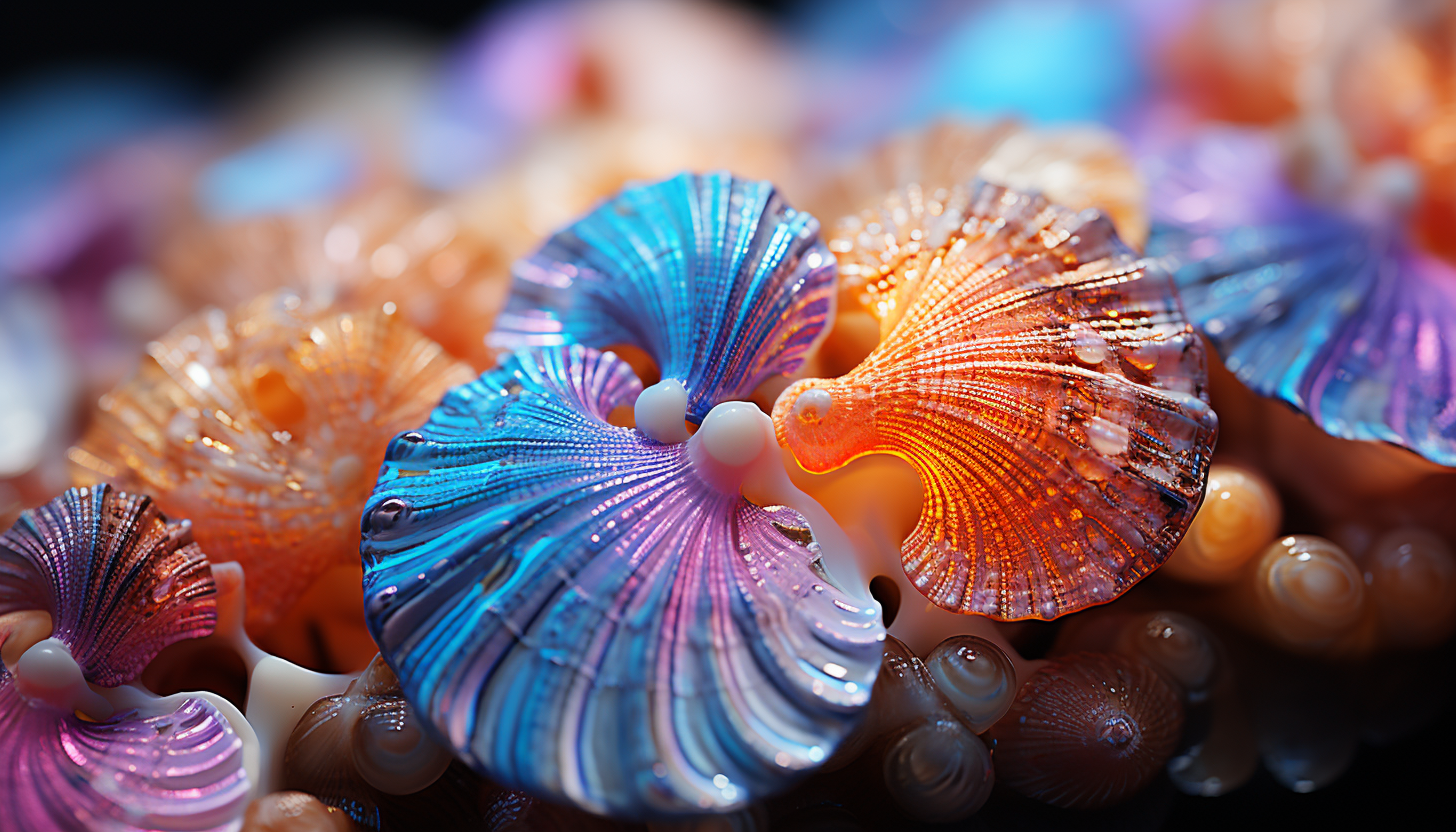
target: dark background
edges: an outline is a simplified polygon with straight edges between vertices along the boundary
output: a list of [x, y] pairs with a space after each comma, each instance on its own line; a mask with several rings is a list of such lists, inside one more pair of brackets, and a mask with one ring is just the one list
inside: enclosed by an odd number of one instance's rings
[[[443, 42], [477, 21], [486, 10], [506, 4], [469, 0], [393, 3], [370, 0], [294, 2], [267, 0], [234, 4], [204, 0], [186, 6], [134, 7], [123, 0], [103, 5], [49, 0], [3, 0], [0, 4], [0, 89], [40, 72], [79, 65], [93, 67], [119, 64], [165, 71], [192, 82], [205, 98], [224, 99], [273, 55], [315, 35], [352, 25], [404, 28]], [[1362, 826], [1404, 825], [1418, 818], [1430, 825], [1446, 825], [1428, 818], [1450, 817], [1448, 796], [1456, 776], [1456, 711], [1448, 704], [1440, 718], [1416, 734], [1385, 747], [1362, 746], [1353, 768], [1334, 785], [1307, 796], [1291, 793], [1262, 772], [1246, 787], [1217, 800], [1166, 795], [1153, 816], [1164, 816], [1163, 829], [1318, 829], [1324, 832]], [[1149, 818], [1124, 817], [1040, 818], [1056, 828], [1145, 828]], [[774, 15], [783, 15], [785, 3], [738, 3]], [[1450, 650], [1428, 659], [1450, 663]], [[1008, 829], [1024, 825], [1013, 820]]]

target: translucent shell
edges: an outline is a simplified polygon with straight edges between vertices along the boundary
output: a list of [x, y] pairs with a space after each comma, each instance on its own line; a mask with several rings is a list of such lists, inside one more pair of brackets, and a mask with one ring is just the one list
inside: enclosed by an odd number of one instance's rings
[[284, 758], [284, 785], [319, 797], [324, 803], [342, 809], [361, 827], [374, 830], [415, 828], [448, 829], [469, 826], [486, 783], [466, 767], [446, 773], [453, 760], [449, 750], [433, 743], [405, 701], [393, 672], [377, 657], [345, 693], [321, 699], [308, 709], [292, 732]]
[[292, 289], [310, 301], [376, 308], [390, 302], [407, 321], [456, 355], [483, 367], [491, 362], [484, 338], [505, 301], [509, 287], [508, 266], [517, 251], [464, 223], [456, 206], [433, 204], [404, 189], [385, 187], [330, 206], [245, 217], [224, 222], [194, 218], [169, 231], [158, 257], [158, 269], [178, 293], [196, 305], [211, 304], [229, 308], [270, 290]]
[[623, 343], [642, 349], [656, 361], [662, 378], [681, 382], [688, 391], [688, 419], [698, 423], [715, 403], [747, 397], [766, 378], [795, 371], [824, 332], [834, 309], [835, 261], [818, 237], [819, 221], [786, 205], [770, 183], [737, 179], [724, 172], [703, 175], [683, 174], [660, 183], [628, 189], [548, 240], [536, 254], [515, 264], [513, 292], [489, 342], [504, 349], [577, 343], [599, 349]]
[[907, 576], [931, 601], [946, 609], [1007, 619], [1050, 618], [1113, 599], [1161, 564], [1180, 539], [1201, 501], [1218, 420], [1204, 400], [1205, 370], [1201, 344], [1183, 316], [1169, 279], [1118, 241], [1106, 219], [1094, 213], [1073, 213], [1033, 196], [978, 182], [943, 217], [943, 233], [927, 245], [886, 256], [887, 270], [874, 292], [885, 339], [858, 367], [840, 379], [798, 381], [781, 395], [773, 410], [778, 436], [807, 470], [823, 473], [869, 453], [894, 453], [914, 466], [926, 489], [919, 523], [901, 549]]
[[1397, 443], [1445, 466], [1456, 465], [1456, 398], [1450, 383], [1456, 364], [1456, 267], [1410, 247], [1396, 228], [1370, 228], [1354, 219], [1305, 203], [1281, 181], [1274, 137], [1258, 133], [1214, 130], [1150, 165], [1149, 175], [1159, 183], [1150, 198], [1156, 224], [1147, 251], [1170, 260], [1191, 320], [1209, 337], [1230, 370], [1254, 392], [1290, 403], [1335, 437]]
[[857, 601], [824, 579], [802, 518], [791, 510], [757, 507], [704, 473], [695, 442], [665, 445], [606, 422], [613, 408], [633, 403], [642, 387], [627, 365], [613, 355], [575, 345], [514, 353], [477, 381], [452, 389], [424, 427], [395, 438], [363, 518], [366, 609], [370, 627], [410, 701], [461, 758], [499, 782], [605, 813], [636, 816], [730, 810], [791, 783], [794, 775], [826, 760], [868, 700], [885, 637], [876, 606]]
[[[224, 825], [240, 816], [251, 787], [242, 760], [242, 743], [224, 717], [204, 700], [176, 696], [139, 709], [120, 710], [99, 721], [27, 696], [11, 668], [0, 668], [0, 804], [5, 805], [7, 830], [154, 829], [199, 830]], [[131, 681], [162, 648], [176, 641], [211, 634], [216, 619], [215, 590], [208, 562], [191, 540], [187, 523], [169, 523], [147, 497], [126, 494], [105, 485], [69, 490], [47, 505], [25, 512], [13, 528], [0, 537], [0, 615], [34, 609], [50, 614], [54, 635], [89, 682], [110, 687]]]
[[1365, 613], [1367, 598], [1364, 578], [1359, 568], [1343, 550], [1330, 541], [1311, 535], [1296, 535], [1283, 538], [1269, 546], [1255, 564], [1251, 580], [1256, 614], [1266, 632], [1279, 642], [1297, 650], [1317, 650], [1330, 646], [1357, 627]]
[[1009, 713], [992, 728], [997, 780], [1037, 800], [1068, 808], [1094, 808], [1115, 804], [1141, 791], [1174, 753], [1183, 725], [1183, 710], [1176, 692], [1151, 667], [1139, 661], [1110, 654], [1078, 653], [1057, 659], [1040, 669], [1023, 685]]
[[1185, 581], [1207, 584], [1227, 583], [1236, 580], [1246, 563], [1270, 544], [1277, 533], [1282, 516], [1282, 504], [1276, 491], [1264, 476], [1252, 469], [1216, 462], [1210, 469], [1205, 499], [1182, 541], [1164, 566], [1163, 574]]
[[248, 628], [258, 630], [278, 618], [328, 566], [356, 563], [356, 519], [390, 436], [421, 421], [448, 387], [468, 380], [473, 373], [398, 318], [382, 312], [341, 313], [304, 304], [292, 294], [263, 297], [230, 313], [207, 309], [151, 345], [138, 374], [102, 398], [90, 430], [69, 453], [74, 478], [79, 482], [109, 481], [155, 494], [160, 507], [193, 519], [198, 539], [215, 561], [238, 561], [251, 573], [267, 578], [248, 582]]
[[983, 732], [1003, 716], [1011, 704], [1017, 690], [1015, 669], [1004, 651], [988, 640], [977, 636], [963, 635], [950, 638], [938, 644], [924, 663], [944, 698], [951, 704], [973, 732]]

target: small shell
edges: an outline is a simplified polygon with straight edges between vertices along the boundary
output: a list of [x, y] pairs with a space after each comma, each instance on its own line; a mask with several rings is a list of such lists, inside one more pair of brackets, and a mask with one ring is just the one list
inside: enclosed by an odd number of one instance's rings
[[1364, 614], [1367, 600], [1363, 575], [1349, 556], [1332, 542], [1314, 535], [1287, 536], [1269, 546], [1257, 562], [1251, 578], [1258, 626], [1279, 643], [1296, 650], [1318, 650], [1329, 646], [1358, 626]]
[[688, 420], [699, 423], [713, 406], [725, 400], [746, 399], [765, 379], [795, 371], [823, 335], [834, 308], [835, 260], [818, 236], [818, 220], [788, 206], [770, 183], [738, 179], [724, 172], [704, 175], [683, 174], [659, 183], [627, 189], [548, 240], [537, 253], [515, 265], [511, 298], [488, 341], [498, 349], [576, 344], [603, 349], [622, 342], [646, 351], [658, 365], [662, 379], [681, 382], [688, 390]]
[[1145, 663], [1109, 654], [1077, 653], [1056, 659], [1036, 672], [1021, 688], [1011, 709], [991, 730], [998, 780], [1027, 796], [1065, 808], [1094, 808], [1115, 804], [1141, 791], [1173, 754], [1183, 727], [1183, 709], [1174, 690]]
[[471, 827], [471, 814], [487, 784], [462, 765], [445, 777], [453, 759], [448, 749], [435, 744], [405, 701], [394, 675], [378, 656], [343, 694], [320, 699], [304, 714], [290, 736], [284, 758], [283, 785], [317, 796], [326, 804], [340, 808], [365, 829], [382, 830], [426, 827], [439, 830]]
[[1217, 639], [1202, 623], [1183, 613], [1166, 611], [1133, 616], [1123, 628], [1115, 648], [1117, 652], [1142, 659], [1164, 674], [1180, 691], [1188, 701], [1200, 701], [1206, 697], [1218, 679], [1226, 661], [1222, 656]]
[[[920, 522], [901, 548], [905, 573], [927, 598], [945, 609], [1006, 619], [1051, 618], [1112, 600], [1162, 563], [1192, 520], [1203, 491], [1218, 420], [1204, 399], [1206, 378], [1201, 344], [1183, 316], [1170, 281], [1152, 262], [1137, 259], [1100, 216], [1061, 209], [1041, 198], [978, 182], [946, 208], [947, 237], [888, 257], [873, 307], [886, 337], [868, 358], [843, 378], [797, 381], [780, 396], [773, 411], [779, 439], [808, 471], [823, 473], [870, 453], [893, 453], [909, 461], [926, 487]], [[1086, 365], [1088, 330], [1103, 340], [1101, 366]], [[814, 396], [815, 408], [799, 406], [801, 396]]]
[[882, 764], [886, 787], [900, 808], [915, 819], [930, 823], [945, 823], [963, 819], [975, 813], [989, 797], [994, 783], [994, 773], [990, 754], [981, 740], [963, 723], [953, 718], [920, 722], [900, 736], [886, 751]]
[[216, 562], [237, 560], [257, 579], [248, 583], [248, 625], [255, 632], [278, 618], [330, 565], [357, 564], [357, 518], [389, 437], [420, 422], [447, 388], [468, 380], [474, 373], [394, 316], [379, 311], [351, 313], [311, 307], [292, 294], [263, 296], [228, 315], [213, 308], [193, 317], [153, 344], [137, 375], [102, 398], [91, 428], [69, 454], [73, 475], [79, 483], [106, 480], [155, 494], [160, 507], [193, 520], [199, 542]]
[[1264, 477], [1251, 469], [1216, 462], [1211, 467], [1204, 501], [1182, 541], [1160, 570], [1163, 574], [1185, 581], [1206, 584], [1226, 583], [1235, 580], [1248, 560], [1265, 549], [1273, 540], [1279, 529], [1282, 513], [1281, 501], [1273, 487]]
[[974, 733], [982, 733], [1004, 715], [1014, 699], [1017, 688], [1015, 670], [1009, 657], [992, 642], [978, 636], [956, 636], [941, 642], [931, 653], [925, 663], [940, 692]]
[[1388, 644], [1404, 649], [1422, 649], [1441, 644], [1456, 628], [1456, 556], [1445, 541], [1428, 531], [1414, 528], [1392, 530], [1378, 538], [1361, 559], [1367, 584], [1379, 619], [1382, 637]]
[[573, 345], [512, 353], [497, 368], [447, 394], [426, 425], [393, 441], [362, 520], [366, 617], [386, 659], [396, 668], [406, 697], [461, 759], [494, 779], [601, 813], [641, 817], [735, 810], [823, 763], [854, 726], [874, 684], [885, 636], [876, 605], [861, 603], [816, 573], [818, 543], [798, 537], [805, 520], [792, 510], [759, 508], [715, 480], [697, 443], [664, 444], [606, 421], [613, 408], [634, 402], [642, 385], [617, 356]]

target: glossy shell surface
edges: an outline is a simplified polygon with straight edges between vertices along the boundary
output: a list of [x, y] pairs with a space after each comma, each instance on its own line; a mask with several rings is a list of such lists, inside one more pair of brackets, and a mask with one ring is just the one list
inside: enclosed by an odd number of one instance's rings
[[611, 354], [574, 345], [516, 352], [478, 380], [452, 390], [424, 427], [396, 438], [363, 517], [366, 611], [372, 631], [411, 702], [461, 758], [501, 783], [620, 816], [670, 815], [736, 808], [785, 786], [829, 757], [868, 700], [885, 638], [876, 606], [841, 592], [822, 577], [802, 517], [783, 508], [760, 508], [703, 476], [691, 443], [661, 444], [606, 420], [614, 408], [634, 401], [641, 385], [627, 365]]
[[795, 371], [825, 331], [834, 310], [835, 261], [818, 235], [819, 223], [813, 216], [789, 207], [771, 184], [719, 174], [684, 174], [655, 184], [628, 189], [549, 239], [539, 251], [515, 265], [512, 295], [489, 342], [503, 349], [576, 343], [599, 349], [625, 343], [645, 351], [657, 364], [662, 378], [680, 381], [688, 389], [688, 420], [699, 422], [713, 405], [728, 399], [745, 398], [766, 378]]
[[1202, 497], [1218, 421], [1206, 402], [1206, 372], [1201, 344], [1182, 312], [1168, 275], [1121, 244], [1104, 216], [1056, 207], [1042, 198], [979, 182], [958, 189], [933, 227], [904, 245], [886, 234], [878, 251], [881, 279], [866, 285], [870, 309], [881, 322], [883, 340], [862, 363], [842, 378], [799, 380], [781, 395], [773, 411], [779, 439], [808, 471], [825, 472], [866, 454], [890, 453], [908, 460], [925, 486], [920, 522], [901, 548], [906, 573], [926, 597], [945, 609], [1006, 619], [1051, 618], [1114, 599], [1165, 560], [1191, 521]]

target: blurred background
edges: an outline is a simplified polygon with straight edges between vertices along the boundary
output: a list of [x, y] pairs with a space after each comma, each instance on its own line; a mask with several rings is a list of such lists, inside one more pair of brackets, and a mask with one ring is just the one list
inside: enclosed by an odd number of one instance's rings
[[[952, 115], [987, 122], [1007, 116], [1036, 127], [1094, 121], [1132, 145], [1194, 123], [1282, 124], [1323, 136], [1318, 116], [1386, 106], [1367, 131], [1351, 127], [1356, 153], [1379, 159], [1393, 147], [1419, 161], [1434, 154], [1429, 181], [1438, 182], [1456, 139], [1452, 123], [1405, 137], [1414, 58], [1397, 43], [1348, 76], [1320, 62], [1329, 41], [1356, 42], [1371, 2], [1232, 0], [823, 0], [795, 3], [724, 3], [618, 0], [599, 3], [265, 2], [149, 9], [128, 4], [10, 3], [0, 15], [0, 515], [59, 490], [66, 474], [45, 462], [75, 439], [95, 398], [133, 371], [144, 344], [205, 303], [238, 303], [269, 283], [230, 258], [235, 246], [272, 232], [257, 219], [387, 192], [411, 205], [448, 199], [463, 228], [476, 237], [471, 266], [498, 272], [547, 233], [629, 179], [657, 177], [682, 167], [727, 166], [778, 182], [796, 203], [822, 196], [822, 182], [890, 133]], [[1449, 704], [1450, 647], [1425, 659], [1439, 664], [1426, 686], [1398, 687], [1382, 708], [1429, 713], [1419, 730], [1365, 738], [1347, 770], [1326, 788], [1299, 795], [1262, 770], [1244, 787], [1211, 800], [1160, 788], [1129, 811], [1079, 816], [1078, 828], [1222, 829], [1237, 825], [1344, 828], [1446, 812], [1456, 716]], [[456, 354], [481, 365], [480, 340], [422, 297], [398, 301], [410, 319]], [[1449, 206], [1436, 198], [1416, 213], [1417, 235], [1432, 252], [1451, 247]], [[411, 275], [416, 264], [385, 244], [368, 263], [379, 277]], [[322, 234], [324, 255], [358, 253], [361, 239]], [[1408, 20], [1444, 20], [1444, 3], [1411, 3]], [[497, 282], [466, 296], [482, 310], [498, 309]], [[1349, 150], [1324, 151], [1317, 137], [1307, 163], [1316, 170]], [[449, 261], [435, 258], [429, 275], [443, 287], [455, 286]], [[1003, 808], [978, 821], [1000, 828], [1025, 828]], [[1450, 48], [1454, 28], [1435, 33]]]

